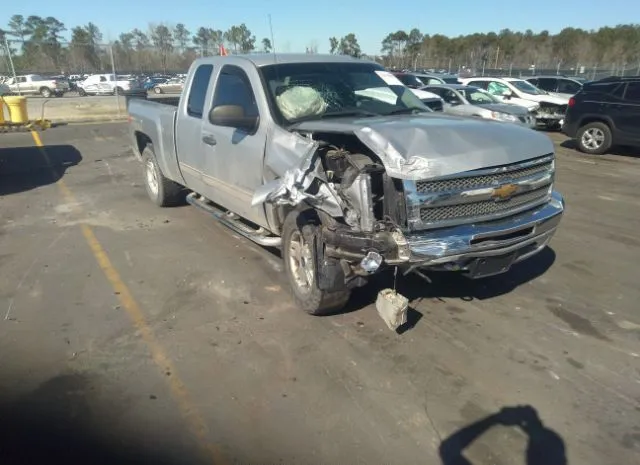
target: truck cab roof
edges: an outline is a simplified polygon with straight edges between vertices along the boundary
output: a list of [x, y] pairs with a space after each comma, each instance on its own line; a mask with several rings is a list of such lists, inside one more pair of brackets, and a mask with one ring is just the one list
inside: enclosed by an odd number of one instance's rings
[[288, 53], [259, 53], [257, 54], [243, 54], [235, 55], [206, 57], [195, 60], [194, 65], [206, 64], [233, 63], [241, 60], [250, 62], [257, 67], [278, 64], [307, 63], [341, 63], [348, 62], [361, 63], [365, 62], [376, 63], [366, 60], [357, 59], [346, 55], [320, 54]]

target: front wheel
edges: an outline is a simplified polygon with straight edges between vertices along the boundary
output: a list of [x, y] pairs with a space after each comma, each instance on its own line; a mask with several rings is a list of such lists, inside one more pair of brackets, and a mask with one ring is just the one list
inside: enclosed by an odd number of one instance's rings
[[78, 93], [80, 97], [84, 97], [88, 95], [87, 94], [86, 91], [82, 88], [78, 88]]
[[612, 146], [612, 136], [610, 128], [605, 123], [599, 122], [593, 122], [585, 125], [579, 129], [576, 136], [578, 149], [585, 153], [598, 155], [603, 154]]
[[290, 284], [295, 304], [309, 314], [318, 316], [331, 313], [343, 308], [350, 297], [350, 291], [346, 288], [335, 291], [321, 290], [318, 285], [318, 268], [316, 248], [316, 235], [320, 229], [308, 212], [302, 212], [293, 211], [287, 217], [283, 226], [283, 251], [285, 271]]
[[162, 93], [162, 89], [158, 87], [155, 87], [154, 89], [154, 93], [156, 94], [160, 94]]

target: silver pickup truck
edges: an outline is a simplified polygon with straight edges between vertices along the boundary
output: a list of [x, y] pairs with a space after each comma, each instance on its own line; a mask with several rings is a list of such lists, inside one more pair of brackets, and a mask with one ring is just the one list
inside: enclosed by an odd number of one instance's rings
[[402, 82], [375, 63], [338, 56], [277, 54], [200, 58], [191, 65], [181, 98], [163, 103], [131, 99], [129, 108], [133, 149], [143, 162], [147, 193], [158, 206], [170, 206], [185, 200], [242, 235], [264, 246], [281, 248], [287, 276], [298, 306], [313, 315], [335, 311], [345, 305], [353, 288], [364, 285], [370, 275], [392, 266], [405, 274], [455, 270], [475, 279], [508, 271], [512, 265], [540, 252], [549, 242], [559, 223], [565, 206], [562, 196], [553, 189], [555, 168], [554, 146], [547, 136], [529, 129], [506, 123], [432, 113]]

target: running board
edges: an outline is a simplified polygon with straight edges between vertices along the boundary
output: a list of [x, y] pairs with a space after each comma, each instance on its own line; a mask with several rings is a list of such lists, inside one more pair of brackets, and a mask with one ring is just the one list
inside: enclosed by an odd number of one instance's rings
[[203, 197], [195, 193], [190, 193], [186, 198], [188, 203], [201, 209], [208, 213], [221, 223], [242, 236], [260, 245], [268, 247], [279, 247], [281, 244], [281, 238], [276, 236], [268, 236], [268, 231], [261, 227], [257, 229], [253, 228], [242, 222], [240, 217], [234, 213], [220, 209], [210, 203]]

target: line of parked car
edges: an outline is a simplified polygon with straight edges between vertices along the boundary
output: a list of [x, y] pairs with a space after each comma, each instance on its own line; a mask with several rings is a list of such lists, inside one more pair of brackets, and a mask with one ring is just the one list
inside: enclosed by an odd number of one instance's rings
[[[523, 78], [505, 77], [463, 77], [444, 73], [418, 72], [389, 70], [393, 75], [406, 86], [426, 105], [433, 110], [455, 115], [481, 118], [517, 124], [532, 128], [543, 126], [550, 130], [559, 130], [575, 140], [578, 149], [584, 153], [603, 154], [615, 145], [640, 146], [640, 76], [607, 78], [597, 81], [590, 81], [576, 76], [542, 75]], [[93, 95], [129, 95], [146, 97], [147, 93], [163, 94], [182, 93], [186, 75], [122, 75], [104, 74], [43, 77], [35, 74], [13, 77], [0, 77], [0, 95], [14, 94], [52, 96], [59, 97], [70, 91], [77, 91], [80, 96]]]
[[[526, 79], [510, 77], [473, 77], [461, 78], [450, 75], [403, 72], [395, 72], [396, 77], [407, 86], [417, 91], [435, 94], [429, 96], [422, 94], [418, 95], [420, 99], [439, 97], [442, 101], [442, 110], [446, 113], [506, 121], [533, 127], [540, 125], [552, 130], [561, 129], [570, 97], [581, 89], [583, 82], [561, 76], [533, 76]], [[433, 109], [437, 110], [431, 102], [426, 103]], [[545, 87], [540, 89], [539, 84]]]
[[181, 93], [184, 83], [184, 75], [162, 76], [152, 76], [116, 75], [109, 73], [102, 74], [58, 76], [46, 77], [35, 74], [20, 75], [15, 77], [0, 78], [0, 95], [14, 94], [19, 95], [40, 95], [46, 98], [63, 96], [66, 92], [75, 91], [81, 96], [96, 95], [117, 95], [146, 96], [149, 91], [156, 94], [171, 93]]

